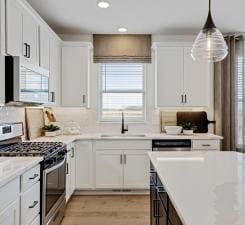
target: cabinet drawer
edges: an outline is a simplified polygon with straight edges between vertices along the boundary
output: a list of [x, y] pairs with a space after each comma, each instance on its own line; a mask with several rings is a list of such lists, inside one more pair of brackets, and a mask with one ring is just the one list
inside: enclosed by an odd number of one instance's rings
[[192, 150], [220, 150], [220, 141], [218, 140], [193, 140], [192, 143]]
[[4, 210], [5, 208], [17, 199], [20, 191], [20, 181], [19, 177], [11, 181], [2, 187], [0, 189], [0, 203], [1, 201], [0, 207], [0, 211]]
[[33, 185], [39, 180], [40, 180], [40, 165], [38, 165], [36, 166], [25, 173], [21, 176], [21, 191], [23, 192], [27, 190], [27, 189]]
[[37, 182], [36, 184], [27, 191], [21, 195], [21, 219], [22, 225], [26, 225], [31, 224], [31, 223], [34, 219], [40, 212], [40, 182]]
[[39, 215], [29, 224], [32, 225], [40, 225], [40, 215]]
[[132, 149], [136, 150], [147, 149], [151, 150], [151, 141], [149, 140], [105, 140], [101, 141], [96, 141], [95, 144], [95, 149], [98, 150], [105, 150], [116, 149], [123, 150]]

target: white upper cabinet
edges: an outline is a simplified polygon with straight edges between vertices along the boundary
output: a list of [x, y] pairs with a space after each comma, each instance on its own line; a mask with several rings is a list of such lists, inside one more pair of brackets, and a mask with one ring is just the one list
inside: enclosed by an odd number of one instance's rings
[[48, 70], [50, 70], [50, 38], [50, 33], [45, 27], [41, 26], [40, 29], [40, 53], [39, 51], [40, 57], [40, 66]]
[[16, 56], [21, 56], [22, 54], [22, 12], [21, 7], [16, 0], [6, 0], [6, 51], [9, 55]]
[[50, 98], [50, 102], [54, 105], [59, 106], [61, 103], [61, 46], [60, 41], [54, 38], [51, 38], [50, 41], [50, 53], [49, 51], [50, 57], [50, 61], [49, 72], [50, 70], [49, 79], [49, 84]]
[[182, 48], [176, 47], [165, 47], [157, 49], [156, 57], [157, 63], [157, 100], [158, 106], [177, 106], [181, 104], [183, 91], [183, 52]]
[[38, 34], [39, 25], [36, 21], [26, 10], [19, 1], [15, 0], [6, 0], [6, 50], [7, 54], [14, 56], [22, 56], [25, 60], [34, 64], [39, 64], [39, 41]]
[[64, 43], [62, 47], [62, 106], [75, 107], [89, 107], [89, 84], [90, 62], [90, 53], [91, 49], [90, 44], [84, 43], [75, 42], [73, 43]]
[[39, 65], [39, 40], [38, 35], [39, 37], [38, 29], [39, 31], [39, 26], [37, 22], [26, 12], [24, 12], [23, 15], [23, 25], [22, 23], [23, 29], [23, 55], [26, 59], [29, 62], [34, 64]]
[[210, 102], [210, 93], [211, 91], [210, 82], [211, 76], [210, 78], [211, 70], [211, 65], [210, 63], [200, 62], [194, 61], [191, 56], [191, 47], [185, 47], [184, 50], [184, 89], [185, 105], [188, 106], [209, 106]]
[[177, 107], [182, 106], [203, 107], [207, 107], [210, 105], [211, 87], [211, 64], [207, 63], [202, 63], [194, 61], [191, 57], [191, 47], [187, 46], [182, 47], [180, 43], [178, 46], [165, 46], [161, 45], [156, 47], [156, 85], [157, 89], [156, 94], [156, 105], [159, 107]]

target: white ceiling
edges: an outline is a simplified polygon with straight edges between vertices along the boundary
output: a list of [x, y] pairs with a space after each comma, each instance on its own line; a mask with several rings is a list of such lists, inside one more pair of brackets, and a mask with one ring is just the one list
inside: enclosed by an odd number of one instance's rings
[[[96, 0], [28, 0], [31, 4], [48, 23], [57, 33], [70, 34], [114, 33], [117, 33], [117, 27], [124, 26], [128, 28], [128, 33], [169, 34], [196, 34], [203, 25], [206, 19], [208, 7], [208, 0], [119, 0], [110, 0], [112, 6], [107, 9], [101, 9], [97, 7]], [[245, 0], [212, 0], [213, 15], [216, 25], [220, 28], [222, 32], [245, 32]]]

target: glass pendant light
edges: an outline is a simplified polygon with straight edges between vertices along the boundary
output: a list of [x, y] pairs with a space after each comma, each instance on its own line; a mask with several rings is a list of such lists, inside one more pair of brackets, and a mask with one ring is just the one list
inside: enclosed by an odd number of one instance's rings
[[191, 55], [194, 60], [199, 61], [216, 62], [221, 61], [227, 56], [228, 52], [228, 48], [226, 43], [222, 34], [216, 27], [213, 21], [211, 13], [211, 0], [209, 0], [209, 10], [207, 19], [205, 24], [203, 28], [199, 33], [193, 45], [193, 47], [191, 51]]

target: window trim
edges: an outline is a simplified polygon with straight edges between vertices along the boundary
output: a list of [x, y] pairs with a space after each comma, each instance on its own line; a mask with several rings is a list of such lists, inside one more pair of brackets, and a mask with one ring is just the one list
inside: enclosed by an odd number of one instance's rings
[[[142, 108], [143, 116], [142, 120], [135, 120], [128, 118], [125, 122], [129, 123], [133, 123], [137, 124], [142, 123], [146, 123], [146, 117], [147, 119], [146, 112], [147, 114], [146, 105], [146, 84], [147, 70], [147, 66], [145, 63], [141, 63], [143, 66], [143, 89], [141, 92], [140, 90], [138, 91], [125, 90], [121, 91], [113, 90], [111, 91], [110, 89], [110, 93], [142, 93], [143, 95], [143, 104]], [[121, 120], [104, 119], [102, 116], [102, 93], [106, 93], [103, 91], [102, 82], [102, 75], [101, 77], [102, 71], [102, 65], [107, 63], [99, 63], [98, 84], [98, 100], [99, 98], [98, 107], [98, 122], [101, 123], [121, 123]]]

